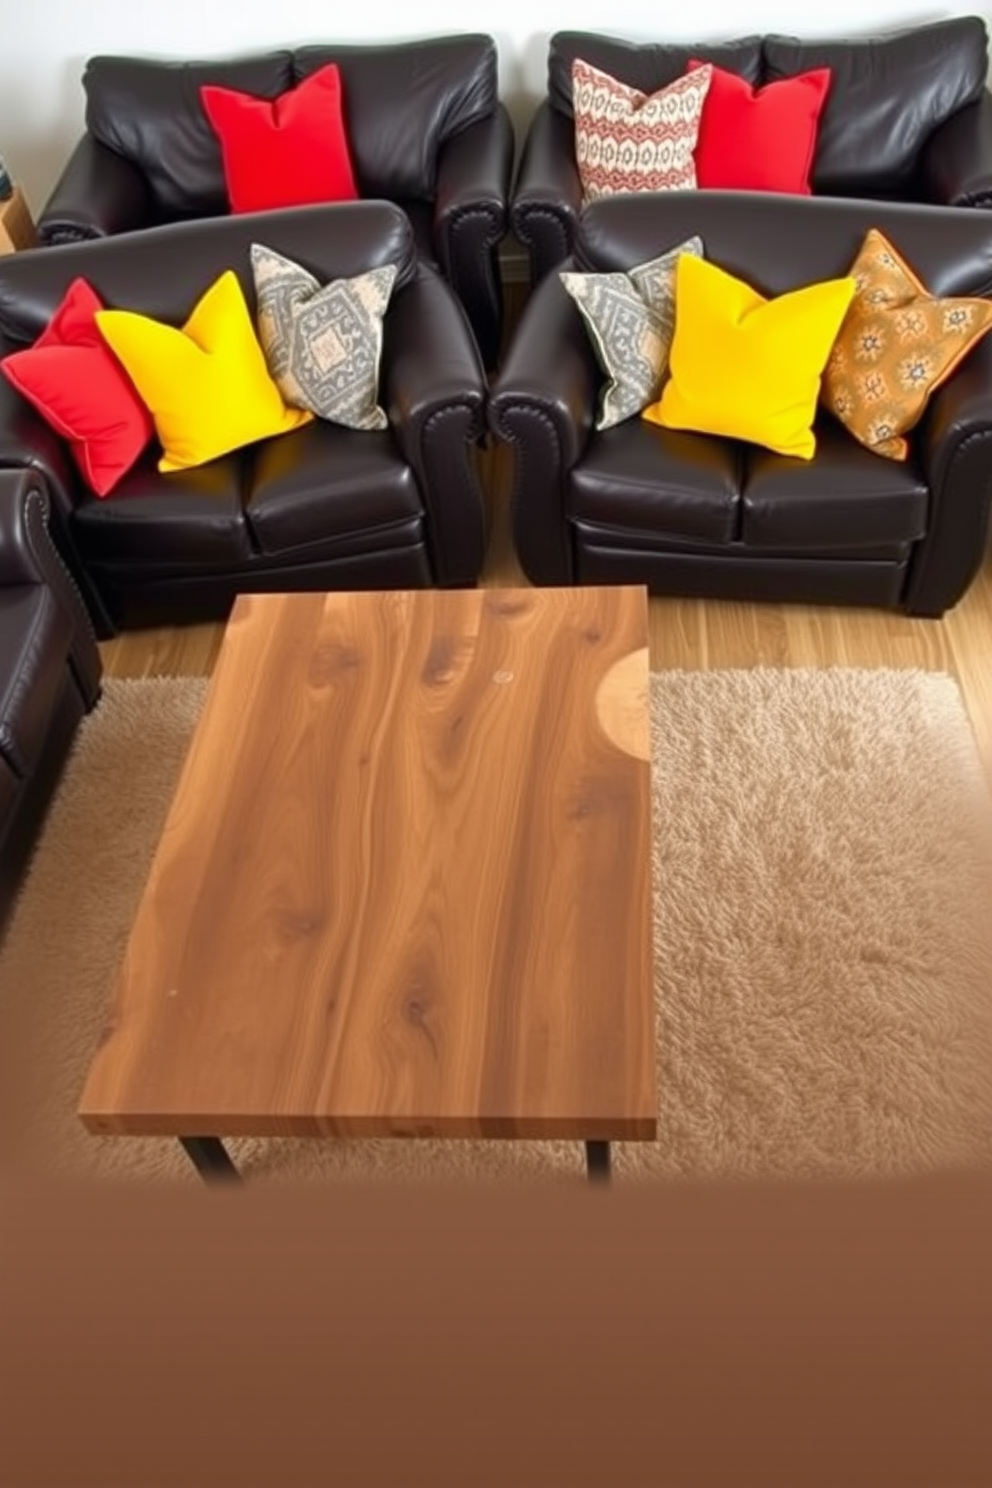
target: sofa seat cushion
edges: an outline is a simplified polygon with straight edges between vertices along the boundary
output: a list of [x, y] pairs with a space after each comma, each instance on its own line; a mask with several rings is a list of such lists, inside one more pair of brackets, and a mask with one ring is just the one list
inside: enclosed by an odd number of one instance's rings
[[333, 546], [363, 533], [369, 534], [423, 518], [423, 508], [413, 472], [400, 455], [389, 432], [360, 434], [318, 420], [286, 438], [259, 444], [246, 488], [245, 510], [257, 550], [271, 556], [302, 549]]
[[156, 453], [153, 447], [123, 479], [111, 500], [80, 501], [72, 516], [74, 538], [83, 559], [100, 564], [132, 564], [142, 568], [168, 565], [213, 568], [226, 563], [237, 564], [251, 556], [252, 544], [241, 501], [246, 467], [250, 468], [251, 451], [241, 451], [193, 469], [162, 474], [156, 470]]
[[66, 673], [67, 659], [73, 642], [71, 617], [66, 609], [59, 605], [51, 591], [42, 584], [5, 587], [0, 593], [0, 756], [20, 779], [29, 778], [43, 750], [48, 724]]
[[732, 441], [664, 429], [636, 418], [597, 435], [585, 456], [572, 471], [568, 514], [576, 520], [650, 532], [659, 537], [681, 538], [697, 542], [728, 543], [735, 537], [739, 518], [740, 446]]
[[747, 547], [839, 551], [916, 541], [926, 535], [929, 499], [927, 484], [911, 461], [904, 464], [886, 460], [866, 450], [829, 417], [822, 418], [816, 429], [817, 450], [813, 461], [800, 461], [748, 446], [743, 461], [741, 538]]

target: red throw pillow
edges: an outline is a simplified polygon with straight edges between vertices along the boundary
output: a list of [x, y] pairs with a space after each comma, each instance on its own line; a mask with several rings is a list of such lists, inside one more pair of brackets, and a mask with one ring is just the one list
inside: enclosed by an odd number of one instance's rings
[[150, 415], [128, 376], [100, 334], [94, 315], [105, 306], [87, 281], [79, 277], [72, 282], [45, 330], [31, 348], [8, 355], [0, 365], [0, 371], [68, 443], [85, 481], [97, 496], [104, 498], [135, 463], [156, 432]]
[[[796, 194], [812, 194], [809, 178], [814, 158], [819, 121], [831, 80], [831, 68], [822, 68], [755, 88], [738, 75], [713, 66], [710, 86], [704, 104], [694, 159], [699, 188], [779, 191]], [[689, 65], [690, 72], [706, 64], [694, 59]]]
[[326, 64], [294, 88], [271, 100], [212, 85], [200, 87], [201, 104], [220, 142], [231, 211], [241, 213], [332, 201], [354, 200], [358, 198], [344, 123], [340, 74], [337, 64]]

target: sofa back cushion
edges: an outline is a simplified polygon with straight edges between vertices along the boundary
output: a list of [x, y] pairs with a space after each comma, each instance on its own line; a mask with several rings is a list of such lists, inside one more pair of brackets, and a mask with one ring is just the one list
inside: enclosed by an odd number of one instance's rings
[[360, 194], [366, 197], [380, 195], [392, 199], [432, 200], [435, 190], [437, 157], [443, 143], [469, 125], [494, 114], [498, 100], [497, 50], [491, 36], [475, 34], [373, 46], [316, 45], [298, 49], [294, 55], [294, 75], [296, 82], [328, 63], [337, 63], [342, 81], [346, 127]]
[[568, 117], [573, 117], [572, 63], [578, 58], [627, 85], [649, 95], [667, 86], [686, 73], [691, 59], [713, 64], [738, 74], [752, 84], [759, 83], [761, 75], [761, 38], [756, 36], [720, 43], [696, 43], [681, 45], [662, 43], [636, 43], [590, 32], [562, 31], [550, 37], [548, 59], [548, 89], [551, 106]]
[[229, 209], [219, 142], [203, 111], [199, 89], [207, 83], [271, 99], [293, 86], [292, 56], [288, 50], [239, 60], [161, 61], [122, 57], [96, 56], [87, 62], [83, 77], [87, 129], [95, 139], [136, 165], [147, 179], [162, 219], [219, 214]]
[[412, 231], [403, 210], [386, 201], [292, 208], [265, 214], [264, 219], [239, 215], [180, 223], [30, 254], [15, 254], [0, 258], [0, 337], [18, 345], [34, 341], [50, 320], [73, 278], [85, 277], [107, 306], [129, 309], [180, 327], [208, 285], [227, 269], [234, 269], [253, 314], [256, 302], [251, 257], [251, 244], [258, 242], [306, 267], [320, 282], [349, 277], [392, 263], [399, 267], [394, 294], [416, 275], [416, 258]]
[[989, 70], [988, 37], [984, 21], [974, 16], [953, 19], [884, 36], [828, 41], [803, 41], [783, 36], [767, 36], [763, 45], [765, 81], [773, 81], [823, 67], [831, 69], [832, 79], [820, 123], [812, 180], [814, 193], [859, 196], [878, 194], [893, 197], [912, 185], [919, 153], [933, 131], [951, 115], [980, 96]]
[[205, 83], [266, 98], [277, 97], [329, 62], [338, 63], [343, 87], [345, 125], [361, 196], [430, 201], [434, 193], [438, 150], [451, 135], [494, 112], [499, 97], [495, 40], [485, 35], [464, 35], [385, 45], [354, 46], [316, 45], [235, 60], [161, 61], [101, 56], [90, 59], [84, 71], [87, 129], [97, 140], [135, 164], [146, 177], [163, 220], [221, 214], [229, 209], [220, 144], [204, 113], [199, 90]]
[[622, 272], [664, 252], [698, 232], [706, 259], [745, 281], [765, 297], [781, 295], [813, 283], [847, 275], [871, 227], [880, 228], [935, 296], [992, 296], [992, 212], [861, 200], [790, 196], [776, 193], [727, 194], [720, 191], [606, 198], [591, 204], [583, 213], [575, 243], [576, 267], [587, 272]]

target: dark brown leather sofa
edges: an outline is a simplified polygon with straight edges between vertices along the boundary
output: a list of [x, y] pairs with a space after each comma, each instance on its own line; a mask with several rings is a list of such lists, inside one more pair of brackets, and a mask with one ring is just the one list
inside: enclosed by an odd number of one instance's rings
[[47, 529], [48, 502], [40, 480], [32, 474], [0, 471], [0, 935], [7, 919], [31, 847], [82, 717], [99, 696], [101, 669], [99, 653], [84, 605], [53, 545]]
[[[817, 452], [810, 462], [777, 455], [750, 444], [662, 428], [636, 417], [603, 432], [593, 430], [602, 376], [577, 309], [554, 272], [531, 295], [489, 402], [490, 427], [513, 453], [512, 531], [527, 576], [536, 584], [645, 583], [655, 594], [874, 606], [936, 617], [959, 600], [985, 555], [992, 490], [992, 338], [985, 338], [937, 393], [912, 437], [910, 458], [903, 464], [870, 453], [825, 412], [817, 422]], [[708, 258], [770, 296], [847, 272], [869, 227], [881, 227], [935, 293], [992, 296], [992, 214], [943, 208], [738, 193], [690, 192], [602, 199], [584, 211], [576, 240], [576, 266], [582, 270], [624, 270], [650, 259], [699, 233]]]
[[633, 42], [597, 33], [562, 31], [549, 38], [547, 96], [537, 110], [523, 145], [510, 211], [512, 231], [529, 252], [532, 285], [570, 253], [583, 200], [574, 149], [571, 68], [577, 57], [648, 94], [666, 86], [684, 73], [691, 57], [711, 62], [756, 86], [825, 66], [834, 72], [819, 130], [812, 184], [816, 195], [980, 207], [992, 206], [992, 99], [986, 87], [989, 64], [987, 25], [976, 15], [866, 38], [806, 41], [777, 34], [688, 44]]
[[420, 256], [440, 269], [465, 305], [487, 367], [494, 364], [499, 345], [502, 303], [496, 248], [505, 235], [514, 143], [508, 114], [498, 99], [497, 54], [492, 37], [464, 35], [372, 46], [322, 44], [234, 59], [163, 61], [98, 55], [87, 62], [82, 80], [86, 98], [86, 130], [38, 221], [43, 244], [72, 242], [179, 220], [228, 212], [220, 149], [199, 104], [199, 86], [210, 83], [265, 97], [276, 97], [330, 61], [338, 64], [342, 75], [347, 126], [359, 191], [364, 198], [382, 198], [399, 203], [410, 216]]
[[255, 307], [249, 245], [257, 241], [302, 264], [323, 282], [394, 262], [400, 269], [385, 320], [379, 396], [391, 427], [381, 432], [357, 432], [320, 421], [193, 469], [162, 475], [157, 471], [158, 446], [153, 443], [109, 499], [97, 499], [84, 485], [64, 443], [5, 379], [0, 378], [0, 466], [31, 469], [51, 499], [53, 536], [82, 589], [101, 637], [127, 627], [224, 618], [238, 591], [473, 585], [481, 572], [486, 542], [486, 516], [474, 450], [484, 431], [485, 377], [465, 314], [444, 279], [418, 260], [408, 217], [392, 203], [361, 202], [175, 224], [72, 246], [36, 250], [0, 259], [0, 358], [38, 337], [75, 276], [85, 277], [109, 305], [125, 307], [181, 325], [204, 290], [224, 269], [235, 268], [251, 308]]

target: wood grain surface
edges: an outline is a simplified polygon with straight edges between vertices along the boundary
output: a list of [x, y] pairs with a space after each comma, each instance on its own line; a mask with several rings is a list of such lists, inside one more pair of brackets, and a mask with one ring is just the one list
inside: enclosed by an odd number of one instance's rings
[[128, 944], [110, 1015], [81, 1100], [80, 1117], [95, 1132], [156, 1134], [404, 1136], [653, 1139], [656, 1107], [651, 950], [649, 766], [646, 753], [647, 605], [643, 589], [630, 587], [244, 596], [235, 607]]

